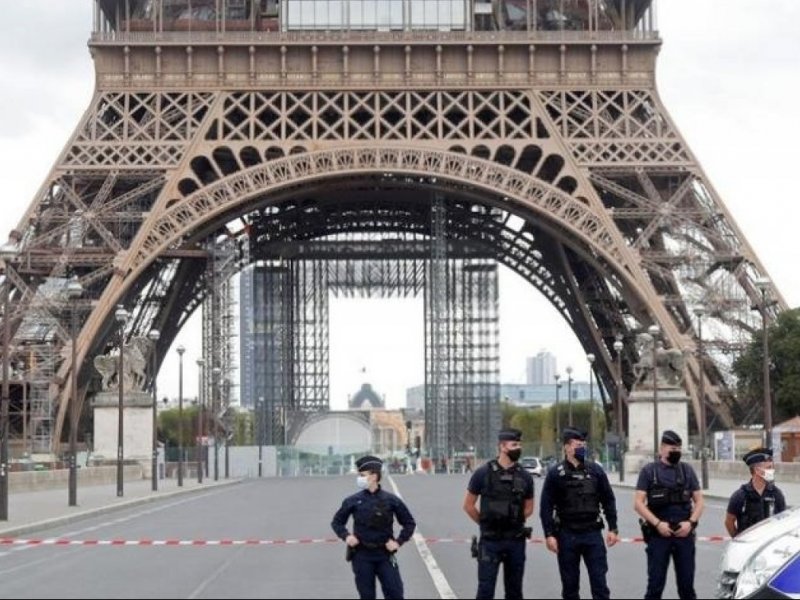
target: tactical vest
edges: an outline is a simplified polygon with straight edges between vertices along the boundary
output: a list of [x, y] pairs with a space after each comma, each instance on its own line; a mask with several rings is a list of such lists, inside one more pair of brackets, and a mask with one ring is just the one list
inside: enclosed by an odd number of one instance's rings
[[600, 512], [598, 482], [596, 476], [587, 469], [568, 472], [565, 464], [561, 463], [558, 468], [558, 497], [557, 514], [561, 527], [569, 529], [586, 529], [601, 525], [599, 518]]
[[757, 491], [753, 488], [752, 483], [741, 485], [740, 489], [744, 492], [745, 500], [741, 510], [737, 517], [737, 534], [774, 514], [775, 504], [775, 490], [773, 485], [767, 485], [763, 495], [759, 495]]
[[652, 482], [647, 491], [647, 505], [650, 510], [654, 512], [672, 506], [683, 506], [689, 511], [692, 494], [687, 488], [686, 483], [685, 468], [683, 463], [678, 463], [676, 477], [676, 482], [674, 486], [667, 486], [660, 483], [658, 479], [658, 463], [653, 463], [653, 477]]
[[495, 459], [488, 463], [489, 468], [486, 489], [481, 495], [480, 510], [480, 522], [483, 531], [508, 532], [520, 530], [525, 524], [524, 510], [525, 480], [519, 472], [519, 467], [515, 467], [512, 472], [504, 471]]

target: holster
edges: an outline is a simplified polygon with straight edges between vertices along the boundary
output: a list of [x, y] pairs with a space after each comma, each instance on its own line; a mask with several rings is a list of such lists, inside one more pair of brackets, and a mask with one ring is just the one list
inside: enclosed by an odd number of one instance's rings
[[523, 530], [523, 534], [526, 539], [530, 539], [532, 535], [533, 529], [532, 527], [524, 527]]
[[645, 543], [649, 543], [650, 539], [656, 534], [653, 527], [645, 520], [640, 518], [639, 521], [640, 527], [642, 532], [642, 536]]
[[351, 562], [356, 552], [356, 547], [354, 546], [348, 546], [346, 547], [346, 551], [345, 558], [346, 562]]
[[479, 545], [478, 538], [475, 534], [471, 538], [471, 542], [470, 549], [471, 557], [477, 559], [479, 558]]

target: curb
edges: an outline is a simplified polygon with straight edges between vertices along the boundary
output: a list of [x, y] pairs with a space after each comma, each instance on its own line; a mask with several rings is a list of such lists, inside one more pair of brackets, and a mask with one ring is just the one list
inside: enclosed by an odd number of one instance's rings
[[148, 495], [123, 501], [113, 504], [102, 506], [48, 519], [5, 528], [0, 527], [0, 537], [13, 537], [51, 527], [68, 524], [85, 518], [105, 514], [119, 510], [178, 496], [186, 495], [196, 492], [207, 491], [218, 488], [242, 483], [242, 478], [228, 481], [182, 489], [173, 490], [168, 492], [152, 492]]

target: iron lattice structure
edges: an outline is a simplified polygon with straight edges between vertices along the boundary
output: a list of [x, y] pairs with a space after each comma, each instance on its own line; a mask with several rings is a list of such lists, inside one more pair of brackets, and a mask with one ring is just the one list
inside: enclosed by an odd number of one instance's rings
[[[652, 1], [474, 0], [452, 4], [447, 23], [428, 22], [405, 0], [383, 25], [378, 17], [328, 14], [326, 24], [292, 12], [292, 1], [219, 0], [197, 3], [94, 0], [96, 21], [90, 42], [97, 83], [90, 105], [41, 188], [10, 236], [16, 254], [7, 261], [3, 286], [11, 295], [11, 311], [3, 316], [12, 329], [12, 412], [21, 413], [23, 389], [36, 396], [37, 411], [50, 412], [34, 425], [58, 448], [69, 402], [68, 306], [62, 288], [73, 275], [84, 285], [77, 350], [80, 403], [97, 388], [90, 358], [113, 345], [113, 312], [118, 303], [134, 311], [125, 335], [142, 335], [155, 326], [163, 332], [157, 348], [159, 362], [180, 327], [209, 293], [209, 239], [239, 239], [278, 212], [287, 213], [298, 228], [316, 223], [312, 238], [368, 230], [390, 235], [420, 228], [435, 240], [489, 247], [495, 259], [523, 276], [553, 303], [587, 351], [594, 353], [602, 390], [617, 391], [612, 341], [623, 339], [623, 386], [631, 388], [635, 361], [634, 333], [658, 323], [667, 345], [687, 351], [687, 388], [697, 409], [706, 402], [724, 425], [739, 419], [752, 408], [733, 393], [732, 358], [761, 326], [761, 315], [750, 310], [763, 300], [754, 282], [768, 275], [672, 121], [656, 90], [655, 65], [661, 41], [654, 26]], [[435, 284], [429, 304], [436, 340], [447, 326], [438, 319], [448, 264], [435, 246], [428, 248]], [[699, 366], [693, 307], [706, 306], [706, 399], [697, 398]], [[435, 415], [443, 414], [442, 374], [432, 365], [428, 374], [436, 380]], [[762, 314], [772, 319], [786, 304], [775, 289]], [[431, 219], [433, 198], [441, 198], [447, 210]]]

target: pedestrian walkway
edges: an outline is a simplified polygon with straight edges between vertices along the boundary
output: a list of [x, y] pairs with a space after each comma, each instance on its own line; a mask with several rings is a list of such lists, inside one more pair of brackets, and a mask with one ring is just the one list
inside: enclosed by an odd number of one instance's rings
[[125, 480], [123, 497], [116, 497], [116, 482], [94, 485], [79, 485], [77, 492], [78, 506], [72, 507], [68, 506], [68, 491], [66, 487], [36, 491], [14, 492], [9, 493], [8, 521], [0, 521], [0, 537], [13, 537], [44, 528], [66, 524], [90, 516], [178, 495], [197, 492], [239, 482], [238, 479], [205, 480], [201, 485], [194, 479], [184, 479], [182, 487], [178, 487], [176, 479], [163, 479], [158, 482], [158, 491], [151, 491], [151, 480]]

